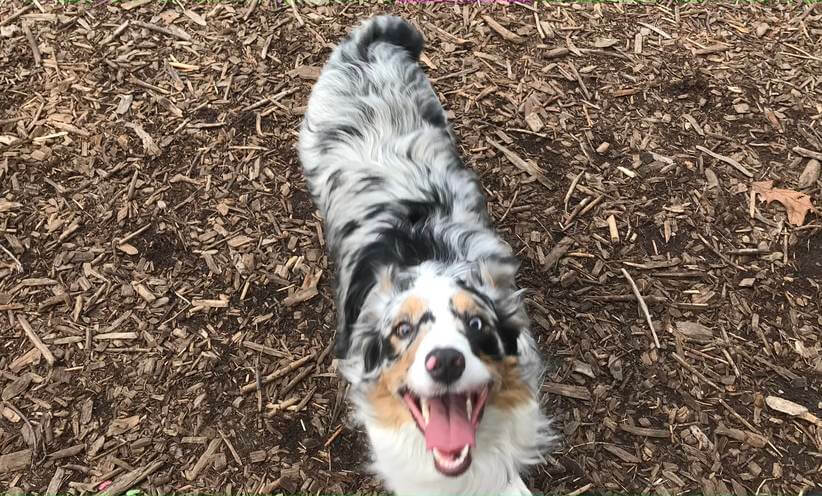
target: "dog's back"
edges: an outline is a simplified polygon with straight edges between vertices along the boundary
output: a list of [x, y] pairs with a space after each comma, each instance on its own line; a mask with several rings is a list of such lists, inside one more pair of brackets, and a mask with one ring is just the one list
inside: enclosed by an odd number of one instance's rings
[[[334, 49], [311, 94], [300, 133], [299, 154], [309, 189], [325, 220], [329, 248], [337, 264], [340, 293], [345, 294], [356, 268], [354, 260], [389, 227], [404, 221], [424, 223], [441, 232], [453, 230], [471, 259], [508, 250], [497, 236], [488, 236], [486, 229], [490, 224], [482, 189], [474, 173], [465, 167], [459, 155], [445, 112], [418, 61], [424, 43], [422, 35], [407, 21], [395, 16], [377, 16], [366, 21]], [[345, 322], [357, 316], [343, 313], [346, 302], [340, 302], [341, 332], [336, 343], [339, 357], [346, 347]], [[407, 231], [414, 234], [412, 224]]]

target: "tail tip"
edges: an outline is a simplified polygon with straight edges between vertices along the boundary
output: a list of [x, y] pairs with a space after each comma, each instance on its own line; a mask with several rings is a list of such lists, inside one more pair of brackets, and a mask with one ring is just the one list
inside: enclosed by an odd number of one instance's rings
[[369, 46], [377, 42], [385, 42], [405, 49], [414, 61], [418, 61], [424, 46], [424, 39], [420, 31], [409, 22], [401, 17], [390, 15], [381, 15], [372, 18], [365, 22], [361, 29], [361, 34], [358, 40], [360, 51], [366, 53]]

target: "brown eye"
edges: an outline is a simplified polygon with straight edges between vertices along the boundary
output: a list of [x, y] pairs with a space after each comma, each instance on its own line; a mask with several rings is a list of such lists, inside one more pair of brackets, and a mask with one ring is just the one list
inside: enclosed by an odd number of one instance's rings
[[481, 331], [483, 328], [483, 322], [481, 318], [479, 317], [473, 317], [469, 320], [468, 324], [469, 328], [475, 331]]
[[399, 324], [394, 328], [394, 334], [398, 337], [402, 339], [406, 338], [410, 335], [414, 328], [407, 322], [403, 322]]

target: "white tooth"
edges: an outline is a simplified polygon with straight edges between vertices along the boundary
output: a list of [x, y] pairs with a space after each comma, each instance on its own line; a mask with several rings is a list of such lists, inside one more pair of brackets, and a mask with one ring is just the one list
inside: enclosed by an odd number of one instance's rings
[[468, 396], [466, 401], [466, 405], [467, 417], [469, 421], [472, 419], [472, 415], [473, 409], [472, 401], [470, 396]]
[[429, 421], [429, 417], [430, 413], [428, 400], [426, 398], [422, 397], [420, 399], [421, 408], [421, 412], [425, 423], [427, 425]]
[[465, 445], [455, 463], [455, 464], [459, 465], [460, 464], [465, 460], [469, 450], [469, 445]]

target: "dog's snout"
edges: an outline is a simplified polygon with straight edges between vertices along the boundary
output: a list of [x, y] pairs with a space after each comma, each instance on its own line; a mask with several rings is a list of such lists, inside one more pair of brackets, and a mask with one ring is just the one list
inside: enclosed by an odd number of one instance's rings
[[446, 384], [451, 384], [460, 378], [465, 368], [465, 356], [459, 351], [452, 348], [440, 348], [432, 351], [427, 355], [425, 364], [426, 369], [434, 380]]

